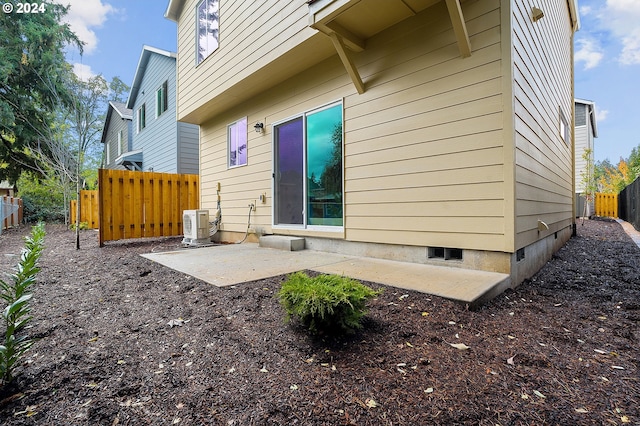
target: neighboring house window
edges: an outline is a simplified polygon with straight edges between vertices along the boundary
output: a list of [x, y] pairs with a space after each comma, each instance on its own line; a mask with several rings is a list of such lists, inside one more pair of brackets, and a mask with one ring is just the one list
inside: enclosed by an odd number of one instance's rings
[[228, 136], [229, 168], [233, 167], [242, 166], [247, 164], [247, 118], [245, 117], [228, 126]]
[[301, 227], [332, 227], [343, 226], [343, 105], [339, 103], [302, 114], [274, 126], [274, 225]]
[[146, 126], [146, 105], [144, 102], [139, 109], [137, 111], [137, 131], [138, 133], [143, 130]]
[[563, 140], [568, 146], [569, 142], [569, 127], [566, 119], [562, 111], [560, 111], [559, 116], [559, 131], [560, 135], [563, 139]]
[[587, 110], [585, 104], [575, 104], [575, 123], [576, 127], [579, 126], [583, 126], [587, 124], [586, 117], [587, 113], [586, 115]]
[[121, 129], [118, 134], [117, 149], [117, 154], [119, 157], [122, 153], [122, 146], [123, 136], [123, 132]]
[[167, 93], [168, 83], [166, 80], [156, 92], [156, 118], [160, 116], [164, 112], [168, 109], [168, 104]]
[[196, 45], [197, 64], [199, 64], [207, 57], [218, 48], [219, 26], [219, 0], [202, 0], [197, 7], [197, 21], [196, 26], [197, 30], [196, 39]]

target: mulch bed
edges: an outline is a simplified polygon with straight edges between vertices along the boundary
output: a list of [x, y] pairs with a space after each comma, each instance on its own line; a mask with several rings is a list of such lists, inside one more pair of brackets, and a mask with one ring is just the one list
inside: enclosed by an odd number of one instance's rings
[[[82, 231], [81, 250], [75, 251], [75, 234], [61, 226], [48, 225], [38, 282], [34, 285], [33, 320], [27, 333], [40, 339], [24, 357], [15, 381], [0, 390], [0, 423], [7, 425], [381, 425], [604, 425], [640, 424], [640, 250], [615, 221], [591, 220], [577, 226], [578, 232], [535, 277], [475, 311], [435, 296], [366, 283], [385, 292], [372, 302], [363, 330], [347, 339], [311, 338], [294, 323], [285, 324], [283, 311], [275, 296], [284, 278], [280, 276], [226, 288], [218, 288], [145, 259], [138, 254], [177, 248], [181, 238], [114, 242], [98, 248], [96, 231]], [[0, 264], [4, 272], [16, 265], [23, 238], [29, 228], [5, 231], [0, 237]], [[466, 350], [451, 345], [468, 345]]]

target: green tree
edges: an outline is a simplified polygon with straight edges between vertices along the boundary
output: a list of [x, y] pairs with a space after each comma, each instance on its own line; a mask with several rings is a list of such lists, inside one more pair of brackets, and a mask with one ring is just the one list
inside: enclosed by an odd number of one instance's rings
[[[583, 188], [582, 195], [585, 199], [584, 207], [585, 211], [581, 212], [583, 219], [585, 216], [589, 205], [593, 200], [594, 195], [597, 191], [597, 185], [594, 176], [594, 169], [593, 150], [585, 148], [582, 157], [585, 162], [585, 168], [581, 172], [581, 181]], [[584, 225], [584, 218], [583, 223]]]
[[640, 145], [636, 146], [638, 147], [633, 148], [631, 152], [628, 160], [628, 164], [632, 175], [636, 178], [640, 175]]
[[118, 102], [126, 102], [130, 88], [130, 87], [121, 80], [118, 75], [112, 78], [110, 84], [109, 82], [110, 96], [111, 100]]
[[604, 173], [599, 178], [598, 183], [598, 187], [601, 188], [601, 192], [608, 193], [618, 193], [634, 181], [637, 175], [634, 175], [628, 163], [625, 159], [621, 158], [617, 166], [613, 167], [608, 167], [604, 169]]
[[607, 159], [596, 162], [594, 166], [594, 178], [597, 189], [597, 192], [604, 192], [603, 182], [606, 182], [607, 171], [615, 168], [608, 158]]
[[63, 193], [60, 189], [60, 184], [58, 180], [52, 177], [44, 179], [35, 173], [25, 170], [17, 181], [17, 185], [19, 189], [18, 195], [24, 201], [24, 217], [27, 222], [32, 223], [36, 223], [40, 221], [47, 222], [62, 222], [66, 220], [68, 202], [63, 197]]
[[[82, 43], [66, 24], [60, 23], [68, 8], [60, 5], [47, 2], [43, 13], [21, 14], [15, 13], [0, 13], [0, 178], [15, 182], [22, 170], [38, 170], [27, 146], [36, 143], [47, 132], [51, 118], [59, 104], [61, 98], [66, 105], [70, 100], [65, 81], [71, 70], [64, 57], [64, 50], [67, 45], [75, 45], [82, 50]], [[12, 0], [8, 3], [16, 3]]]

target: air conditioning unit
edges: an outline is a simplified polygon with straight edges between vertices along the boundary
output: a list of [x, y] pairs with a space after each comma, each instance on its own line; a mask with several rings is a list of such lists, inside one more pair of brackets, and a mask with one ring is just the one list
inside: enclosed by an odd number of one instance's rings
[[209, 229], [209, 210], [183, 210], [183, 225], [184, 237], [182, 241], [182, 245], [196, 245], [209, 244], [210, 242]]

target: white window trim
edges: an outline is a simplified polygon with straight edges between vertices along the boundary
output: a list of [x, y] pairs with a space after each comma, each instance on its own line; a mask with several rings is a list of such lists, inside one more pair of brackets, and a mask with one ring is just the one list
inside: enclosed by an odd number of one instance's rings
[[155, 119], [159, 118], [162, 114], [168, 110], [168, 80], [165, 80], [156, 91], [156, 100]]
[[[207, 60], [206, 59], [212, 55], [218, 48], [220, 44], [220, 0], [201, 0], [196, 3], [195, 14], [195, 61], [196, 67]], [[199, 9], [201, 4], [210, 1], [218, 1], [218, 35], [216, 39], [217, 44], [216, 48], [211, 50], [206, 53], [206, 55], [199, 59], [199, 48], [200, 46], [198, 36], [199, 38], [199, 22], [198, 15]]]
[[[137, 133], [139, 133], [146, 128], [146, 103], [144, 103], [137, 109], [136, 114], [136, 129]], [[142, 111], [144, 108], [144, 126], [141, 125]]]
[[570, 138], [569, 125], [562, 110], [560, 108], [559, 113], [559, 134], [561, 138], [566, 145], [569, 145], [570, 142]]
[[[248, 117], [245, 116], [228, 125], [227, 128], [227, 165], [228, 169], [230, 169], [247, 166], [248, 164], [248, 146], [249, 142], [248, 133]], [[247, 145], [245, 149], [247, 150], [246, 161], [244, 164], [231, 165], [231, 131], [232, 127], [236, 125], [241, 123], [243, 120], [245, 123], [245, 127], [244, 131], [246, 135], [246, 143]]]
[[[272, 171], [272, 176], [275, 176], [276, 171], [275, 166], [275, 127], [299, 117], [303, 117], [303, 134], [306, 135], [306, 120], [304, 119], [307, 115], [331, 108], [337, 105], [341, 105], [342, 109], [342, 151], [343, 171], [342, 182], [343, 204], [343, 225], [339, 226], [317, 225], [309, 225], [306, 208], [306, 200], [303, 215], [303, 224], [299, 225], [291, 224], [275, 224], [275, 211], [276, 205], [275, 182], [272, 178], [271, 199], [273, 200], [271, 208], [271, 225], [273, 229], [277, 229], [297, 231], [313, 231], [337, 233], [344, 232], [346, 219], [345, 214], [346, 208], [344, 199], [345, 183], [345, 175], [344, 162], [345, 158], [344, 109], [344, 99], [340, 99], [316, 108], [312, 108], [273, 123], [271, 127]], [[304, 148], [303, 175], [306, 176], [307, 170], [306, 166], [307, 162], [306, 143]], [[305, 201], [308, 196], [308, 189], [306, 183], [303, 187], [303, 197]]]

